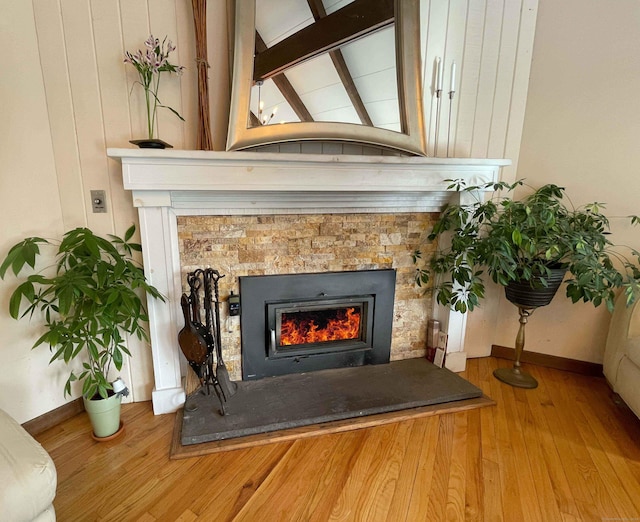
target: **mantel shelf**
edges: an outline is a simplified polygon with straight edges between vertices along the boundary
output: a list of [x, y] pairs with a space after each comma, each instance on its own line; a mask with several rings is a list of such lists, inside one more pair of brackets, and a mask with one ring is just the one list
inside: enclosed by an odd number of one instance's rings
[[171, 150], [107, 149], [109, 156], [120, 160], [123, 166], [124, 188], [136, 191], [177, 191], [272, 192], [438, 192], [447, 190], [448, 180], [461, 178], [472, 184], [497, 180], [500, 168], [511, 164], [511, 160], [499, 159], [438, 158], [385, 156], [323, 155], [274, 153], [189, 151]]

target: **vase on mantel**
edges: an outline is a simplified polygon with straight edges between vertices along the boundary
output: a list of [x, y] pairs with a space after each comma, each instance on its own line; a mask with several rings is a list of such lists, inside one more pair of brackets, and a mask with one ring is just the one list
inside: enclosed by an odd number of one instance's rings
[[152, 139], [148, 138], [146, 139], [130, 140], [130, 143], [134, 144], [140, 148], [153, 149], [158, 149], [173, 148], [171, 145], [159, 139]]
[[176, 49], [175, 45], [166, 37], [161, 41], [152, 35], [144, 42], [146, 50], [139, 50], [135, 53], [125, 52], [124, 62], [132, 65], [137, 71], [139, 78], [137, 82], [144, 90], [147, 121], [147, 139], [130, 140], [130, 142], [140, 148], [155, 149], [173, 148], [167, 143], [154, 137], [157, 131], [157, 109], [160, 107], [168, 109], [182, 121], [185, 119], [175, 110], [168, 106], [162, 104], [158, 96], [158, 92], [161, 74], [164, 72], [182, 74], [184, 67], [171, 64], [168, 60], [169, 54]]

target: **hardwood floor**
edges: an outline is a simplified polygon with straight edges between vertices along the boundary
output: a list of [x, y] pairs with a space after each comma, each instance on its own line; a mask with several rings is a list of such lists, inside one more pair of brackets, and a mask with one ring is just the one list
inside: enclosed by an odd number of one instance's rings
[[123, 406], [126, 434], [111, 442], [97, 443], [90, 437], [88, 419], [82, 414], [37, 436], [56, 462], [59, 484], [54, 504], [59, 521], [123, 520], [162, 521], [400, 521], [479, 520], [527, 521], [640, 520], [640, 421], [625, 407], [616, 403], [604, 379], [533, 366], [526, 367], [541, 383], [536, 390], [515, 389], [492, 378], [493, 369], [511, 364], [503, 359], [487, 358], [470, 360], [463, 376], [483, 389], [484, 393], [496, 401], [496, 406], [405, 421], [382, 426], [180, 460], [168, 459], [175, 415], [153, 416], [149, 402]]

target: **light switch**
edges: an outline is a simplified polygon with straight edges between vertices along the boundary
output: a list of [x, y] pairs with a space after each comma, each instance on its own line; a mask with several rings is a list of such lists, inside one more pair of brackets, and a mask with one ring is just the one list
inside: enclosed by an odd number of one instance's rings
[[107, 213], [106, 206], [106, 192], [103, 190], [91, 190], [91, 197], [93, 213]]

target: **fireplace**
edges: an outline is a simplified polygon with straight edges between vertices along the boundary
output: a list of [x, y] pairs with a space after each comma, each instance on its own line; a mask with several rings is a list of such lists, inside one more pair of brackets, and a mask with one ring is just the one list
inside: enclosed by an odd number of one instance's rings
[[240, 277], [241, 313], [242, 379], [257, 379], [265, 377], [318, 370], [389, 362], [390, 353], [396, 271], [392, 269]]
[[[148, 306], [153, 376], [149, 376], [146, 369], [149, 362], [144, 351], [132, 360], [133, 365], [141, 365], [135, 372], [145, 375], [133, 384], [143, 398], [152, 384], [153, 413], [160, 414], [176, 411], [185, 401], [183, 378], [186, 368], [176, 341], [182, 320], [179, 302], [182, 291], [181, 264], [179, 253], [178, 216], [241, 216], [246, 215], [367, 213], [440, 212], [448, 202], [467, 197], [472, 199], [477, 195], [453, 192], [450, 180], [462, 178], [471, 186], [500, 180], [500, 168], [510, 164], [510, 160], [298, 154], [276, 153], [117, 149], [107, 149], [108, 157], [121, 161], [124, 190], [132, 190], [133, 206], [138, 208], [145, 275], [167, 298], [166, 302], [149, 301]], [[445, 365], [456, 372], [464, 369], [466, 357], [464, 350], [466, 316], [434, 304], [431, 317], [439, 320], [448, 337]], [[415, 328], [410, 317], [405, 327]]]

